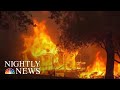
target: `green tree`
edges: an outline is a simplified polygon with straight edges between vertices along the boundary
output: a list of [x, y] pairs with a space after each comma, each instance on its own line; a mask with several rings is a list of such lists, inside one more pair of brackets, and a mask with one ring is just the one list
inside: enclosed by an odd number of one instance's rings
[[119, 61], [115, 60], [115, 54], [117, 54], [120, 58], [120, 30], [119, 32], [120, 26], [120, 12], [118, 11], [51, 11], [50, 14], [51, 12], [50, 18], [54, 20], [59, 26], [62, 33], [60, 39], [61, 43], [63, 44], [63, 48], [72, 49], [76, 49], [76, 48], [84, 46], [90, 44], [96, 44], [102, 47], [106, 51], [107, 55], [106, 71], [105, 78], [108, 79], [113, 79], [114, 77], [113, 70], [114, 72], [114, 61], [118, 62], [119, 64]]

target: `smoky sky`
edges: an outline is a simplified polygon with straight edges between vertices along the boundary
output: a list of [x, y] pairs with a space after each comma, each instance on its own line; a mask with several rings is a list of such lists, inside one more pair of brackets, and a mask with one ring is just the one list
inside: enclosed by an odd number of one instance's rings
[[54, 43], [57, 43], [58, 41], [59, 35], [58, 37], [59, 32], [58, 27], [55, 23], [54, 21], [47, 17], [50, 17], [50, 12], [48, 11], [31, 11], [32, 14], [34, 19], [38, 20], [40, 22], [44, 20], [46, 21], [46, 23], [47, 31], [49, 35]]
[[[0, 58], [12, 58], [10, 57], [14, 58], [18, 58], [20, 57], [20, 53], [22, 52], [24, 48], [23, 47], [24, 42], [22, 38], [21, 39], [21, 35], [24, 33], [17, 31], [18, 32], [10, 30], [4, 31], [5, 30], [0, 30]], [[40, 22], [44, 20], [46, 21], [46, 25], [48, 34], [49, 34], [53, 41], [53, 42], [57, 43], [58, 38], [56, 34], [58, 34], [57, 27], [55, 23], [47, 17], [49, 17], [49, 12], [47, 11], [30, 11], [33, 17], [33, 19], [35, 19]], [[26, 31], [29, 33], [30, 30]]]

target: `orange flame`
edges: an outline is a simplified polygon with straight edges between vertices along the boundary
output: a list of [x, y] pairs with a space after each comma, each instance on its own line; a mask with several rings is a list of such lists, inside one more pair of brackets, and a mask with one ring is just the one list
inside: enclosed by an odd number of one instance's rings
[[105, 74], [105, 60], [101, 57], [100, 56], [100, 52], [97, 52], [96, 57], [96, 59], [93, 65], [91, 67], [91, 65], [87, 67], [86, 71], [81, 74], [80, 73], [80, 78], [103, 78]]
[[[120, 78], [120, 64], [115, 62], [114, 65], [114, 74], [115, 78]], [[120, 58], [116, 55], [115, 54], [115, 59], [119, 61], [120, 61]]]
[[45, 21], [40, 22], [40, 23], [35, 20], [34, 21], [34, 22], [37, 26], [33, 28], [34, 32], [33, 36], [27, 36], [23, 35], [24, 41], [24, 45], [26, 49], [23, 52], [23, 57], [26, 61], [27, 60], [29, 59], [28, 54], [30, 52], [32, 56], [36, 60], [40, 60], [41, 62], [41, 73], [43, 70], [44, 74], [47, 70], [52, 70], [56, 69], [57, 71], [57, 69], [61, 70], [66, 69], [66, 70], [75, 69], [75, 56], [76, 56], [78, 52], [73, 52], [63, 51], [63, 55], [62, 52], [59, 50], [58, 52], [58, 48], [55, 43], [53, 43], [49, 35], [46, 34], [46, 30], [47, 30], [45, 23]]
[[[78, 54], [78, 50], [73, 52], [74, 51], [69, 52], [66, 50], [60, 50], [52, 40], [48, 34], [46, 33], [47, 29], [45, 21], [40, 22], [40, 23], [35, 20], [34, 21], [34, 22], [37, 26], [33, 28], [33, 34], [34, 35], [30, 36], [23, 35], [24, 43], [25, 50], [21, 53], [23, 53], [23, 58], [24, 60], [28, 60], [32, 58], [32, 59], [36, 60], [40, 60], [41, 64], [40, 66], [41, 70], [41, 74], [45, 74], [49, 75], [50, 74], [49, 71], [51, 72], [55, 71], [57, 76], [65, 76], [65, 72], [69, 71], [69, 73], [73, 71], [75, 71], [74, 74], [78, 74], [76, 75], [80, 78], [104, 78], [105, 74], [106, 67], [106, 59], [102, 57], [100, 52], [99, 50], [96, 54], [96, 59], [94, 61], [93, 65], [87, 66], [86, 70], [85, 71], [81, 71], [77, 70], [82, 68], [82, 66], [80, 65], [77, 66], [79, 67], [76, 67], [78, 63], [79, 65], [82, 62], [76, 62], [75, 59]], [[120, 76], [120, 64], [115, 63], [115, 71], [114, 69], [115, 76]], [[59, 73], [61, 74], [58, 74]]]
[[[106, 69], [106, 59], [102, 57], [101, 57], [100, 53], [101, 54], [99, 50], [96, 54], [96, 60], [95, 60], [93, 65], [88, 66], [85, 72], [81, 73], [79, 77], [82, 78], [104, 78]], [[120, 64], [119, 64], [115, 62], [114, 65], [114, 74], [115, 78], [119, 78], [120, 76]], [[114, 57], [118, 60], [120, 60], [117, 56]]]

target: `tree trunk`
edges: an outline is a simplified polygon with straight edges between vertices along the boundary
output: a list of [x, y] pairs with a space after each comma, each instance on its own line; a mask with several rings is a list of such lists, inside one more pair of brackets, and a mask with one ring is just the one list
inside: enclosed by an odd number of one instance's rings
[[112, 38], [112, 33], [108, 32], [110, 33], [107, 33], [105, 41], [105, 47], [107, 55], [106, 69], [105, 79], [114, 79], [114, 72], [113, 74], [114, 68], [114, 50]]

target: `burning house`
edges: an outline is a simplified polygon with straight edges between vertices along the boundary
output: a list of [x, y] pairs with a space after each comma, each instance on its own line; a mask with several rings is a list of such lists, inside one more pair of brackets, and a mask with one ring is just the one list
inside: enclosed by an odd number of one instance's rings
[[[86, 79], [102, 79], [108, 77], [108, 78], [113, 76], [114, 79], [119, 79], [120, 77], [120, 65], [119, 60], [120, 62], [119, 54], [120, 46], [119, 23], [114, 23], [120, 21], [120, 12], [100, 12], [94, 11], [96, 12], [87, 11], [89, 12], [77, 11], [69, 11], [63, 12], [65, 11], [59, 11], [61, 12], [55, 11], [51, 12], [51, 19], [55, 19], [55, 23], [57, 23], [62, 29], [59, 33], [55, 34], [52, 30], [53, 28], [50, 29], [49, 25], [47, 25], [47, 23], [51, 22], [46, 20], [46, 19], [48, 12], [49, 11], [45, 11], [41, 17], [44, 19], [39, 18], [40, 17], [40, 15], [36, 16], [39, 17], [33, 19], [32, 17], [33, 22], [36, 26], [29, 29], [32, 29], [25, 33], [19, 34], [15, 32], [14, 31], [14, 35], [10, 33], [4, 34], [0, 30], [0, 34], [1, 38], [0, 39], [2, 43], [3, 40], [5, 45], [1, 44], [1, 46], [5, 48], [4, 52], [2, 53], [6, 54], [17, 57], [18, 53], [20, 54], [18, 57], [24, 61], [32, 60], [33, 61], [40, 61], [40, 72], [39, 76], [46, 75], [44, 76], [69, 78]], [[27, 33], [31, 31], [32, 34]], [[56, 43], [54, 39], [58, 39], [56, 41]], [[96, 27], [97, 29], [99, 31], [96, 31]], [[62, 38], [62, 42], [60, 41]], [[37, 14], [39, 13], [38, 11]], [[59, 21], [62, 20], [64, 21]], [[14, 22], [13, 25], [14, 27]], [[15, 39], [17, 40], [12, 40]], [[113, 42], [114, 39], [114, 44]]]
[[[52, 42], [52, 40], [48, 34], [47, 36], [46, 30], [50, 28], [47, 28], [44, 22], [38, 22], [35, 20], [34, 20], [37, 26], [38, 27], [34, 27], [34, 32], [33, 36], [25, 36], [23, 35], [25, 49], [22, 53], [24, 58], [24, 60], [28, 60], [31, 58], [26, 54], [31, 53], [32, 57], [34, 57], [34, 60], [40, 60], [41, 62], [40, 69], [41, 67], [41, 74], [43, 75], [64, 77], [77, 78], [88, 78], [86, 79], [93, 78], [104, 78], [105, 74], [106, 57], [103, 57], [102, 53], [103, 54], [104, 54], [103, 50], [97, 49], [96, 50], [97, 52], [93, 55], [95, 55], [94, 58], [90, 56], [92, 52], [88, 53], [89, 52], [88, 50], [90, 49], [86, 49], [86, 52], [83, 51], [85, 51], [84, 49], [80, 51], [77, 51], [79, 50], [69, 52], [66, 50], [60, 50], [59, 47], [57, 47], [55, 43]], [[119, 67], [120, 65], [117, 63], [115, 63], [115, 77], [119, 77], [119, 72], [118, 74], [120, 68]], [[96, 48], [91, 46], [88, 48], [93, 48], [90, 50], [94, 50]], [[88, 62], [86, 62], [91, 60], [92, 62], [87, 65]]]

